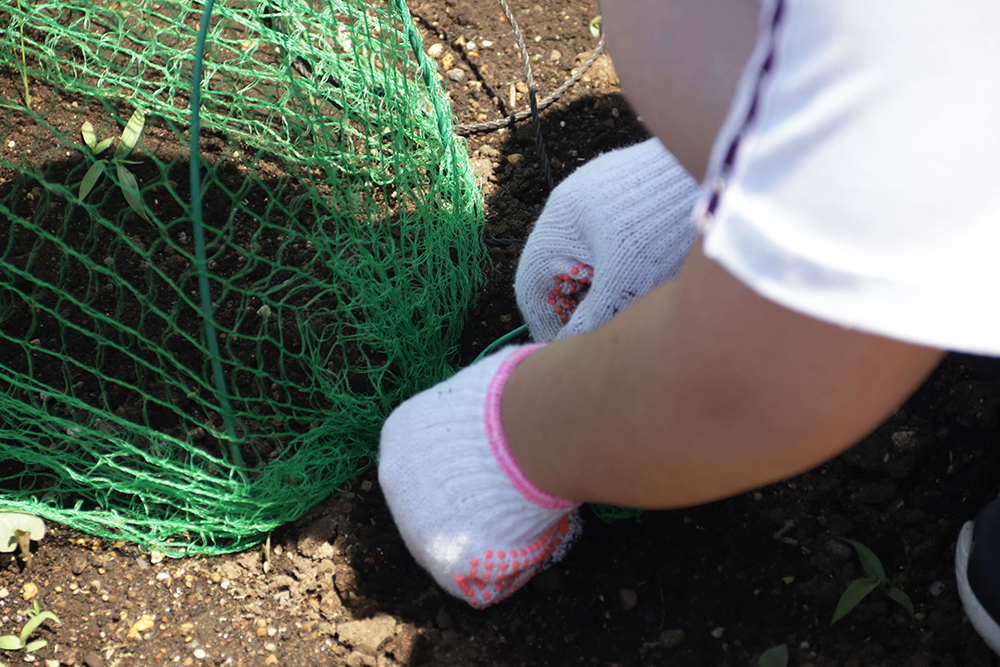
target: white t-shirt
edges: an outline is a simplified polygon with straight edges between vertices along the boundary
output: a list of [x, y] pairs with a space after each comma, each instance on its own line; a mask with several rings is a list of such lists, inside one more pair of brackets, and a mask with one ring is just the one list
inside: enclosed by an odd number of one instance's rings
[[755, 291], [787, 308], [842, 326], [928, 346], [1000, 356], [1000, 1], [988, 0], [763, 0], [758, 43], [742, 77], [728, 118], [716, 140], [695, 219], [704, 233], [704, 251]]

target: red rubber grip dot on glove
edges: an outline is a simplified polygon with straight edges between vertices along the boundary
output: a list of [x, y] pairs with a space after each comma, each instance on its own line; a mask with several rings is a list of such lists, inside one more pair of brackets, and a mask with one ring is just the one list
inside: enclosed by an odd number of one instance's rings
[[[455, 580], [462, 593], [474, 608], [484, 608], [504, 598], [519, 588], [538, 572], [541, 567], [548, 563], [554, 552], [568, 535], [571, 527], [571, 518], [567, 514], [557, 524], [548, 528], [542, 535], [527, 546], [496, 551], [487, 550], [482, 558], [473, 558], [469, 560], [470, 567], [467, 574], [456, 575]], [[536, 554], [530, 559], [524, 559], [518, 554], [526, 554], [530, 552]], [[480, 563], [486, 571], [482, 573], [479, 568]]]
[[594, 271], [592, 267], [582, 262], [578, 262], [576, 266], [572, 267], [569, 272], [558, 275], [554, 278], [554, 285], [548, 296], [548, 302], [561, 321], [566, 322], [575, 310], [577, 306], [590, 288]]

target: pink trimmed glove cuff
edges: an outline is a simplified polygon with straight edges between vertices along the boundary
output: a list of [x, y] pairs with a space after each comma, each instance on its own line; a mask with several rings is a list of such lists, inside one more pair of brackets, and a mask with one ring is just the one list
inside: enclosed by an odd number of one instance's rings
[[411, 553], [445, 590], [479, 608], [495, 603], [522, 587], [533, 575], [562, 558], [579, 532], [577, 503], [548, 494], [528, 480], [509, 451], [501, 421], [502, 394], [507, 381], [516, 366], [541, 345], [505, 348], [405, 402], [391, 414], [383, 428], [379, 461], [379, 481], [401, 534]]

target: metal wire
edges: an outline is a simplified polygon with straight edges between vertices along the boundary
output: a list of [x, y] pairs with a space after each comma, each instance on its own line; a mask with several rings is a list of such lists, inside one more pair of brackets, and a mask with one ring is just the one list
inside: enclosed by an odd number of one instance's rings
[[235, 425], [219, 348], [217, 332], [214, 325], [213, 310], [207, 267], [202, 209], [200, 142], [200, 120], [201, 88], [206, 39], [215, 0], [207, 0], [201, 19], [196, 45], [192, 76], [192, 85], [190, 101], [191, 113], [190, 138], [191, 146], [190, 175], [193, 238], [196, 246], [195, 262], [198, 278], [205, 338], [208, 344], [218, 400], [229, 442], [230, 458], [233, 466], [242, 476], [245, 466], [239, 448]]
[[[521, 32], [510, 8], [505, 0], [498, 0], [508, 21], [511, 25], [520, 53], [529, 91], [529, 109], [521, 112], [517, 112], [507, 119], [471, 125], [455, 125], [456, 133], [463, 134], [482, 131], [491, 131], [509, 126], [518, 121], [531, 117], [534, 121], [536, 142], [549, 190], [554, 189], [550, 166], [544, 146], [538, 112], [548, 106], [579, 80], [603, 52], [605, 44], [605, 37], [603, 32], [594, 51], [573, 76], [568, 79], [550, 95], [538, 103], [537, 99], [529, 57]], [[527, 324], [522, 326], [506, 334], [486, 347], [474, 361], [477, 361], [506, 342], [526, 333], [528, 329]], [[501, 247], [524, 243], [524, 239], [512, 239], [488, 238], [484, 241], [487, 246]]]
[[[570, 88], [577, 83], [604, 51], [605, 39], [603, 33], [593, 53], [582, 65], [575, 74], [569, 78], [551, 94], [537, 103], [537, 107], [540, 112], [549, 106]], [[512, 126], [516, 122], [526, 119], [532, 116], [531, 108], [517, 112], [507, 118], [468, 125], [455, 125], [455, 131], [461, 135], [466, 135], [481, 132], [488, 132]]]
[[547, 153], [544, 144], [538, 112], [536, 94], [530, 60], [519, 26], [506, 0], [498, 0], [511, 27], [520, 53], [529, 93], [530, 111], [535, 130], [536, 149], [538, 153], [549, 191], [553, 189], [554, 185]]

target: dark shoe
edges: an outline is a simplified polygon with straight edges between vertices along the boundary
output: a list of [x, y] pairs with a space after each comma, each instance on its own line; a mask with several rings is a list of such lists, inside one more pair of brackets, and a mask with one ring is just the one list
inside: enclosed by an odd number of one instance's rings
[[966, 612], [974, 627], [994, 652], [1000, 655], [1000, 498], [982, 510], [974, 522], [967, 522], [961, 531], [956, 548], [956, 574], [959, 593]]

